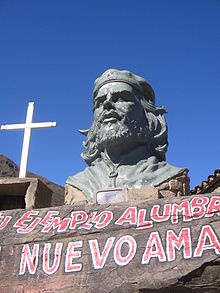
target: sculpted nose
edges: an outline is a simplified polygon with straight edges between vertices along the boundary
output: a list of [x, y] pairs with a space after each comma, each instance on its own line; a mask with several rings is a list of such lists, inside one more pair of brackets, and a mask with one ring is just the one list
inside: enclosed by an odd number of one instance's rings
[[107, 110], [114, 109], [115, 109], [115, 108], [114, 104], [112, 100], [112, 96], [111, 95], [107, 95], [107, 97], [103, 104], [103, 108]]
[[111, 109], [112, 107], [112, 103], [110, 101], [106, 100], [103, 104], [103, 108], [107, 110]]

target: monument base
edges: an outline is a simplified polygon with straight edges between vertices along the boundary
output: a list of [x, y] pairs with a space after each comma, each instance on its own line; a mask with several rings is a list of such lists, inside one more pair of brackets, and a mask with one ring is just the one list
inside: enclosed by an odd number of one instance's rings
[[7, 178], [3, 177], [5, 178], [0, 178], [0, 210], [20, 209], [28, 209], [39, 208], [50, 207], [51, 205], [52, 192], [42, 181], [37, 178]]
[[[108, 203], [112, 204], [122, 202], [136, 201], [157, 199], [162, 198], [173, 197], [188, 196], [190, 193], [190, 180], [186, 170], [182, 174], [169, 179], [163, 182], [159, 185], [154, 187], [128, 188], [125, 187], [121, 188], [108, 188], [95, 190], [92, 201], [93, 203], [102, 204]], [[66, 183], [65, 188], [65, 204], [70, 205], [76, 205], [88, 203], [88, 199], [84, 193], [76, 187]]]
[[33, 210], [18, 210], [2, 211], [0, 217], [0, 293], [28, 292], [96, 293], [110, 292], [115, 293], [190, 293], [215, 293], [220, 291], [220, 194], [211, 194], [140, 201], [126, 202], [115, 204], [98, 205], [92, 204], [76, 206], [63, 206]]

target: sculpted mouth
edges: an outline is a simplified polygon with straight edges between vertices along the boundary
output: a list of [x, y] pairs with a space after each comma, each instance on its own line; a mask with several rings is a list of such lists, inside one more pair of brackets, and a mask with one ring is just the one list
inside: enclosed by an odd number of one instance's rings
[[113, 111], [109, 111], [111, 112], [104, 113], [101, 118], [100, 121], [104, 123], [113, 122], [120, 121], [121, 119], [121, 117], [116, 113], [118, 112]]

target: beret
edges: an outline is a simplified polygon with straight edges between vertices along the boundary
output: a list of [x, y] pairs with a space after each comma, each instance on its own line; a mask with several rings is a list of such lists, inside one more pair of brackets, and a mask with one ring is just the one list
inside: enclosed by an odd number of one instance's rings
[[123, 82], [128, 84], [132, 86], [141, 92], [147, 99], [155, 104], [155, 95], [153, 90], [151, 86], [141, 77], [130, 72], [126, 70], [109, 69], [103, 73], [100, 77], [95, 80], [93, 94], [93, 99], [94, 99], [98, 92], [100, 88], [104, 85], [108, 83], [115, 82]]

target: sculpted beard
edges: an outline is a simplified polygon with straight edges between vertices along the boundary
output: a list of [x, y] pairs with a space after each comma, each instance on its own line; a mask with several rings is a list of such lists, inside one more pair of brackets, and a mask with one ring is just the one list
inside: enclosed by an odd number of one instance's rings
[[114, 123], [102, 124], [104, 123], [97, 122], [96, 143], [97, 148], [102, 151], [106, 148], [120, 145], [121, 143], [126, 144], [135, 141], [138, 143], [146, 143], [149, 137], [149, 132], [147, 119], [145, 125], [139, 121], [129, 120], [126, 116], [122, 119]]

